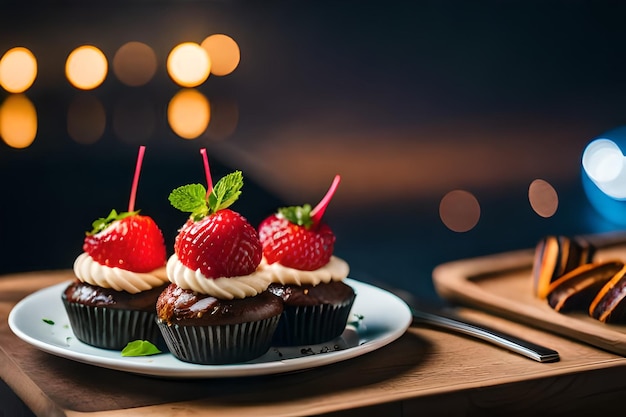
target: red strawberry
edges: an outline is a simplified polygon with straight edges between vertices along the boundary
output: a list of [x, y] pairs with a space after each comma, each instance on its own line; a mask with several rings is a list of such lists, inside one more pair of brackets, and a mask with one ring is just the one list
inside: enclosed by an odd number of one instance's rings
[[244, 178], [239, 170], [221, 178], [209, 194], [202, 184], [189, 184], [173, 190], [169, 197], [171, 204], [179, 210], [192, 213], [189, 219], [180, 230], [176, 238], [174, 248], [180, 262], [194, 271], [198, 269], [208, 278], [231, 277], [249, 275], [255, 271], [262, 258], [262, 251], [257, 232], [242, 215], [227, 208], [239, 197]]
[[310, 205], [287, 207], [279, 209], [277, 214], [273, 214], [261, 222], [259, 226], [259, 236], [263, 249], [263, 254], [270, 265], [276, 262], [288, 267], [301, 270], [314, 270], [320, 268], [328, 263], [333, 253], [335, 240], [335, 235], [329, 226], [321, 221], [323, 215], [340, 181], [340, 177], [337, 175], [326, 195], [313, 210]]
[[242, 215], [229, 209], [222, 209], [196, 222], [188, 220], [177, 235], [174, 248], [180, 262], [187, 267], [193, 270], [199, 269], [206, 277], [211, 278], [241, 276], [253, 273], [261, 261], [262, 253], [260, 242], [256, 231]]
[[305, 226], [296, 224], [279, 214], [274, 214], [262, 221], [259, 227], [259, 237], [262, 243], [264, 256], [269, 264], [277, 262], [288, 267], [301, 270], [313, 270], [318, 269], [328, 263], [334, 249], [335, 235], [327, 224], [323, 223], [319, 224], [315, 227], [308, 228]]
[[135, 212], [130, 213], [126, 212], [118, 214], [113, 209], [108, 217], [99, 219], [93, 223], [94, 231], [87, 233], [82, 249], [91, 256], [98, 263], [106, 266], [119, 268], [135, 272], [149, 272], [166, 264], [166, 250], [162, 233], [152, 218], [148, 216], [139, 215]]

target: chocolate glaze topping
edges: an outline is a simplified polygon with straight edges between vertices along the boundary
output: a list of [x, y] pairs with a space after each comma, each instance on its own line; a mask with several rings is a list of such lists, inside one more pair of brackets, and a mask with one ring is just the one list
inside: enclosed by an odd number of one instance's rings
[[261, 320], [282, 314], [283, 306], [281, 299], [266, 291], [255, 296], [241, 299], [221, 300], [211, 296], [180, 288], [175, 284], [170, 284], [159, 296], [156, 307], [157, 315], [160, 320], [170, 324], [202, 326], [236, 324]]
[[125, 291], [117, 291], [113, 289], [94, 286], [77, 280], [68, 286], [62, 295], [62, 297], [73, 303], [78, 303], [90, 306], [105, 306], [109, 308], [146, 311], [154, 311], [156, 301], [159, 295], [165, 288], [167, 284], [145, 291], [136, 294], [132, 294]]
[[348, 285], [341, 281], [333, 281], [329, 283], [322, 283], [315, 286], [309, 285], [293, 285], [271, 284], [267, 290], [282, 298], [286, 305], [299, 305], [340, 304], [354, 295], [354, 290]]

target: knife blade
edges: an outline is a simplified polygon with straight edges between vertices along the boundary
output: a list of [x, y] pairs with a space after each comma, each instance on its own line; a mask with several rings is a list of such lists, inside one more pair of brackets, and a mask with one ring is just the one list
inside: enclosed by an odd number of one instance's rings
[[542, 363], [555, 362], [560, 360], [559, 353], [555, 350], [489, 327], [484, 325], [475, 323], [468, 320], [446, 314], [429, 312], [422, 309], [419, 310], [409, 306], [412, 312], [413, 318], [413, 325], [424, 324], [452, 331], [476, 338]]
[[461, 317], [453, 311], [453, 307], [446, 305], [438, 306], [444, 301], [434, 302], [419, 301], [409, 292], [396, 288], [390, 287], [388, 283], [377, 282], [376, 285], [393, 293], [407, 304], [412, 313], [413, 320], [412, 325], [428, 325], [436, 328], [454, 332], [478, 339], [496, 346], [518, 354], [541, 363], [557, 362], [561, 359], [557, 351], [522, 338]]

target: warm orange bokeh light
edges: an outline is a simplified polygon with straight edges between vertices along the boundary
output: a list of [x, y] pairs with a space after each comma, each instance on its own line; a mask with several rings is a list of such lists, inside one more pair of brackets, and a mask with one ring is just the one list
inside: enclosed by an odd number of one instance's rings
[[240, 50], [238, 44], [229, 36], [222, 34], [215, 34], [206, 38], [200, 45], [207, 51], [211, 61], [211, 74], [218, 76], [223, 76], [232, 73], [237, 67], [240, 61]]
[[177, 93], [171, 100], [168, 106], [168, 121], [173, 131], [179, 136], [185, 139], [195, 139], [204, 133], [209, 124], [211, 116], [210, 104], [207, 98], [201, 93], [193, 89], [184, 89]]
[[108, 63], [104, 53], [94, 46], [88, 45], [84, 45], [73, 50], [70, 54], [67, 59], [65, 68], [66, 76], [70, 83], [75, 87], [79, 89], [86, 90], [94, 89], [101, 85], [106, 77], [108, 70]]
[[0, 60], [0, 85], [7, 91], [11, 93], [22, 93], [32, 86], [37, 76], [37, 60], [29, 49], [22, 47], [16, 47], [7, 51]]
[[112, 65], [114, 73], [121, 82], [129, 86], [140, 86], [145, 84], [150, 81], [156, 72], [157, 66], [157, 58], [153, 49], [149, 46], [140, 42], [133, 41], [125, 44], [119, 48], [114, 57]]
[[474, 228], [479, 221], [481, 209], [477, 199], [472, 193], [462, 190], [453, 190], [446, 194], [440, 202], [439, 212], [442, 222], [451, 230], [457, 232], [465, 232]]
[[211, 66], [211, 62], [207, 52], [198, 44], [191, 42], [185, 42], [174, 47], [168, 56], [167, 63], [167, 69], [168, 73], [174, 82], [183, 87], [195, 87], [203, 83], [209, 77]]
[[539, 216], [546, 218], [552, 217], [557, 212], [559, 198], [557, 193], [553, 186], [545, 180], [537, 179], [530, 184], [528, 192], [528, 196], [531, 207]]
[[24, 94], [17, 94], [8, 96], [0, 107], [0, 136], [6, 144], [13, 148], [22, 149], [31, 145], [35, 139], [37, 132], [37, 113], [34, 105]]

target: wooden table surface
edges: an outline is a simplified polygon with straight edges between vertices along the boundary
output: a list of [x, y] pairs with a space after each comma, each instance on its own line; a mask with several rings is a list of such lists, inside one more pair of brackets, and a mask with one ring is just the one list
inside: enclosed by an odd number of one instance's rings
[[378, 350], [350, 360], [314, 369], [286, 374], [240, 378], [177, 380], [140, 376], [79, 363], [42, 352], [17, 338], [8, 327], [7, 317], [11, 309], [20, 299], [37, 290], [72, 278], [70, 271], [41, 271], [0, 277], [0, 376], [37, 416], [81, 416], [112, 417], [136, 415], [150, 416], [192, 416], [205, 415], [238, 416], [359, 415], [444, 415], [501, 414], [505, 412], [511, 415], [579, 413], [620, 410], [626, 388], [626, 358], [541, 331], [471, 310], [462, 310], [460, 314], [523, 336], [560, 351], [560, 362], [542, 364], [470, 338], [423, 327], [412, 327], [398, 340]]

